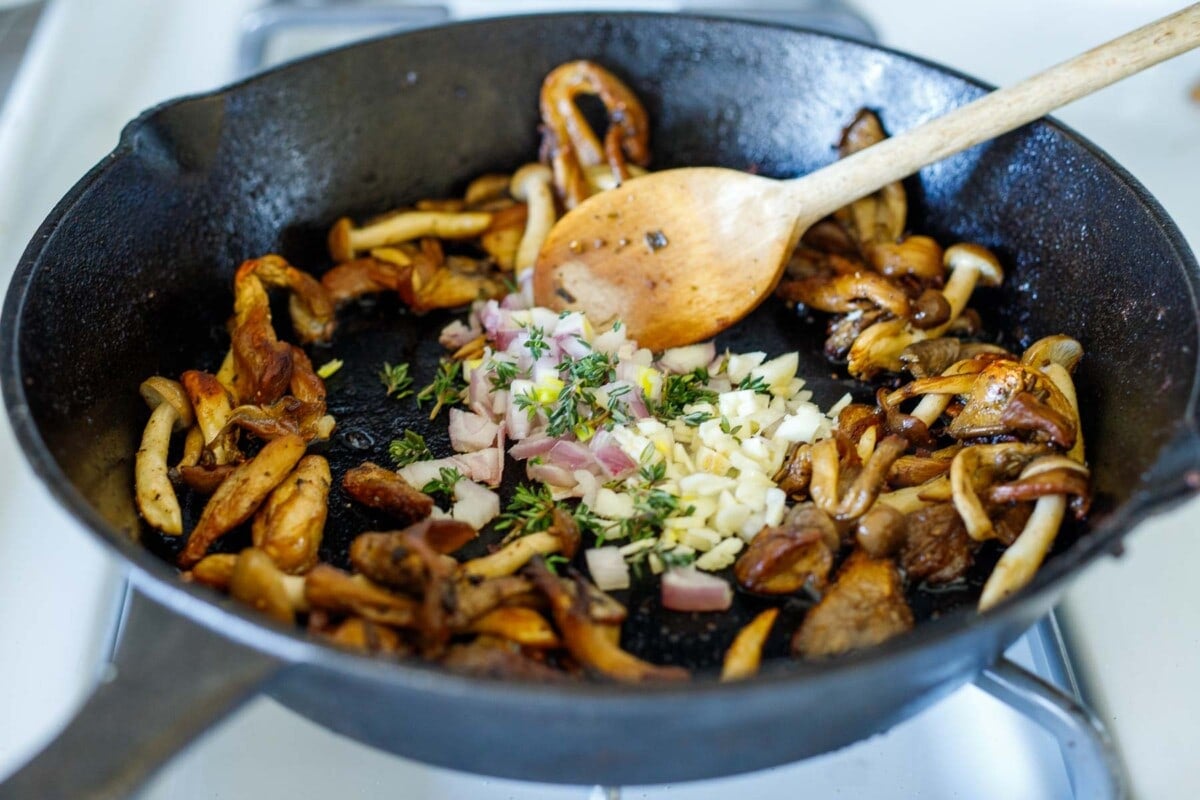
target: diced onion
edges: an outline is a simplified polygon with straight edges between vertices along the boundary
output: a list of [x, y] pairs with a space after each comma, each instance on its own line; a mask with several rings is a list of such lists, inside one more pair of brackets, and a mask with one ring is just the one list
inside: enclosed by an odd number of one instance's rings
[[606, 591], [620, 589], [626, 589], [630, 587], [630, 575], [628, 566], [621, 554], [619, 548], [615, 546], [607, 546], [585, 550], [584, 556], [587, 567], [593, 581], [599, 589]]
[[670, 610], [704, 612], [729, 610], [733, 599], [733, 590], [728, 582], [718, 577], [698, 571], [692, 568], [673, 568], [664, 573], [661, 579], [662, 602], [664, 607]]

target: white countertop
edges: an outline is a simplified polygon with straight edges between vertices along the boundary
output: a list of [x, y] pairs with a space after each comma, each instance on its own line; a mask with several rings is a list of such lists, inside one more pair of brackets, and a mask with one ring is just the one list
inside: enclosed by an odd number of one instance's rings
[[[248, 0], [173, 0], [169, 2], [58, 0], [51, 5], [0, 120], [0, 284], [4, 284], [26, 241], [60, 195], [112, 147], [123, 124], [147, 106], [174, 95], [214, 88], [231, 78], [237, 20], [252, 3]], [[1200, 606], [1191, 592], [1191, 572], [1200, 561], [1200, 502], [1193, 502], [1168, 516], [1149, 521], [1128, 539], [1128, 554], [1092, 568], [1070, 589], [1065, 610], [1099, 714], [1113, 726], [1140, 798], [1200, 797], [1200, 776], [1192, 753], [1200, 718]], [[61, 724], [86, 690], [111, 611], [106, 598], [117, 576], [113, 564], [94, 542], [55, 507], [18, 453], [5, 417], [0, 428], [0, 622], [0, 688], [0, 775], [8, 772]], [[860, 0], [854, 4], [872, 21], [884, 43], [939, 61], [994, 83], [1006, 83], [1179, 7], [1181, 2], [1134, 0], [1006, 0], [895, 2]], [[1200, 54], [1192, 53], [1062, 110], [1057, 116], [1110, 152], [1160, 199], [1194, 247], [1200, 244], [1200, 106], [1188, 94], [1200, 80]], [[578, 5], [624, 7], [635, 3], [590, 3]]]

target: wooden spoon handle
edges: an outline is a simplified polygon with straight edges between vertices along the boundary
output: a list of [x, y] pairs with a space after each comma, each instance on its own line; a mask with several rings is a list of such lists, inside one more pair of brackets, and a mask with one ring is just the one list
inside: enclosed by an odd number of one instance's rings
[[915, 173], [920, 168], [1012, 130], [1070, 102], [1200, 45], [1200, 2], [1115, 39], [1009, 87], [999, 89], [945, 115], [865, 149], [814, 174], [784, 182], [784, 190], [803, 220], [813, 222], [889, 183]]

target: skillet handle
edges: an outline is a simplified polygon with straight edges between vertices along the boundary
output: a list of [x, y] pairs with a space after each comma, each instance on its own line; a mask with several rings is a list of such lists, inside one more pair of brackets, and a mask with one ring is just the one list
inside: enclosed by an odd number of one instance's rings
[[282, 661], [237, 644], [171, 611], [131, 590], [118, 647], [104, 678], [67, 726], [39, 753], [0, 786], [0, 800], [114, 800], [129, 797], [186, 745], [254, 695], [265, 682], [285, 665]]

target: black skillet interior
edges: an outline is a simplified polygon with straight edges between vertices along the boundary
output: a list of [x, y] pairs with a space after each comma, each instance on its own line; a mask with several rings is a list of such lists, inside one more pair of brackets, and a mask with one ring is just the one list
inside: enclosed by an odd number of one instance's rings
[[[590, 57], [615, 70], [644, 99], [653, 124], [654, 167], [713, 163], [790, 177], [832, 161], [839, 132], [861, 106], [876, 109], [889, 130], [901, 131], [980, 94], [977, 85], [916, 60], [839, 39], [742, 23], [648, 15], [574, 16], [496, 21], [365, 44], [273, 73], [219, 93], [169, 105], [132, 124], [117, 155], [84, 181], [30, 250], [5, 311], [18, 336], [16, 370], [34, 419], [54, 459], [82, 495], [111, 523], [110, 539], [135, 536], [163, 555], [179, 546], [140, 525], [131, 500], [132, 460], [147, 413], [136, 392], [139, 381], [152, 374], [175, 376], [189, 367], [215, 370], [226, 348], [232, 272], [243, 259], [275, 250], [317, 274], [329, 266], [323, 235], [337, 215], [361, 217], [425, 197], [454, 195], [477, 173], [513, 169], [537, 153], [537, 94], [542, 76], [562, 61]], [[946, 241], [972, 240], [995, 248], [1009, 272], [1005, 284], [981, 302], [991, 329], [1013, 346], [1062, 331], [1082, 340], [1087, 355], [1077, 377], [1096, 492], [1095, 521], [1125, 502], [1187, 409], [1196, 366], [1195, 266], [1151, 200], [1075, 136], [1040, 123], [932, 167], [910, 182], [911, 228]], [[438, 455], [449, 452], [443, 419], [431, 426], [411, 403], [386, 399], [376, 374], [384, 361], [411, 361], [419, 382], [430, 378], [440, 350], [435, 337], [450, 315], [412, 316], [385, 298], [344, 310], [335, 342], [312, 353], [315, 364], [339, 356], [347, 365], [328, 382], [339, 431], [325, 446], [336, 474], [366, 459], [387, 463], [386, 443], [407, 426], [424, 432]], [[718, 621], [657, 612], [653, 592], [634, 592], [625, 644], [653, 661], [709, 667], [759, 601], [740, 597], [735, 613]], [[823, 328], [770, 303], [722, 340], [734, 349], [800, 350], [802, 369], [821, 403], [829, 404], [850, 387], [819, 354]], [[387, 525], [335, 493], [322, 556], [340, 564], [354, 534]], [[963, 588], [942, 597], [913, 592], [919, 615], [930, 616], [972, 594]], [[1055, 551], [1071, 548], [1080, 529], [1068, 526]], [[277, 325], [287, 337], [286, 313], [276, 314]], [[245, 544], [234, 535], [221, 548]]]

